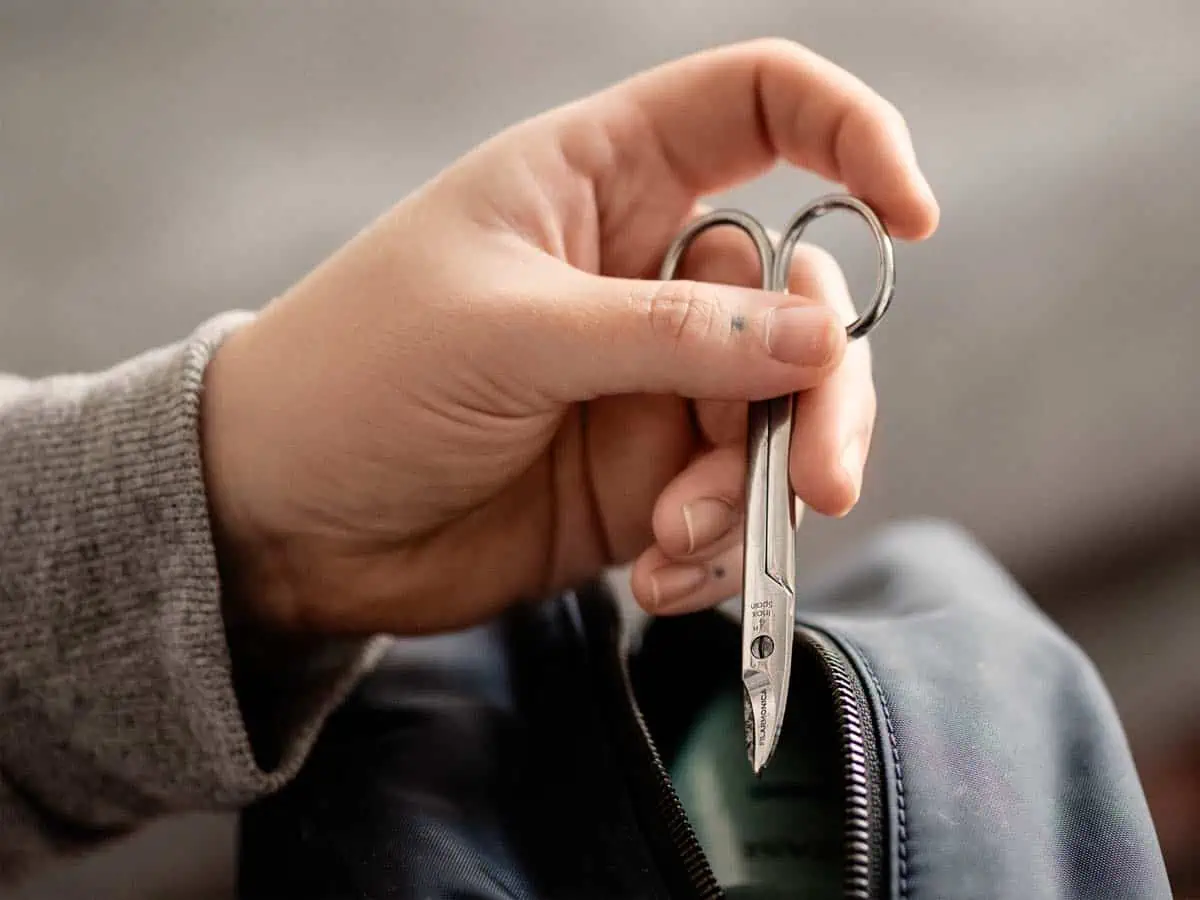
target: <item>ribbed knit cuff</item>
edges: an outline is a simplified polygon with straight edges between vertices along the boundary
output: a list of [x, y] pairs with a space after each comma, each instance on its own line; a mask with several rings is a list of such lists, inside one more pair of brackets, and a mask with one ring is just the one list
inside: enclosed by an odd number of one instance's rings
[[159, 811], [242, 805], [280, 786], [299, 768], [321, 724], [379, 650], [374, 641], [324, 646], [311, 660], [292, 660], [297, 677], [274, 695], [292, 711], [270, 717], [287, 724], [287, 734], [269, 736], [279, 761], [268, 770], [259, 766], [235, 686], [221, 609], [221, 592], [202, 475], [198, 423], [204, 368], [222, 339], [251, 316], [232, 312], [209, 321], [181, 344], [150, 352], [97, 375], [60, 377], [33, 382], [0, 404], [0, 714], [4, 723], [0, 751], [7, 776], [57, 814], [84, 825], [117, 828]]

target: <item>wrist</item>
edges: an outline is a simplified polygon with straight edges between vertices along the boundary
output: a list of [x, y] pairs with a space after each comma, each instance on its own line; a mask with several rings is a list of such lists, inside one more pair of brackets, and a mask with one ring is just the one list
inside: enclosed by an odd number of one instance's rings
[[215, 351], [205, 370], [199, 422], [200, 445], [211, 532], [215, 552], [227, 628], [232, 632], [287, 632], [287, 581], [283, 572], [283, 538], [272, 535], [255, 512], [258, 507], [255, 482], [245, 474], [256, 470], [249, 437], [263, 427], [250, 408], [248, 385], [254, 385], [254, 373], [245, 371], [246, 345], [252, 324], [230, 335]]

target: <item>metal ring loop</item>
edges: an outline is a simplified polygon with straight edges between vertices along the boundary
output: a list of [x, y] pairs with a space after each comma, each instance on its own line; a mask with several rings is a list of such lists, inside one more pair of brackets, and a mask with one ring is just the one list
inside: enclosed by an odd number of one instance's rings
[[676, 237], [666, 252], [660, 271], [660, 280], [672, 280], [683, 255], [693, 240], [708, 229], [723, 225], [734, 226], [753, 239], [762, 267], [762, 290], [785, 291], [793, 255], [805, 229], [816, 219], [830, 212], [840, 209], [852, 211], [864, 219], [874, 235], [879, 263], [876, 291], [869, 308], [847, 327], [847, 336], [851, 340], [863, 337], [877, 325], [889, 308], [894, 291], [895, 275], [893, 244], [886, 228], [870, 206], [852, 196], [838, 194], [818, 198], [795, 214], [785, 230], [778, 249], [774, 246], [766, 229], [754, 216], [737, 209], [718, 209], [692, 220]]
[[723, 225], [734, 226], [753, 239], [762, 269], [762, 290], [770, 290], [775, 267], [775, 249], [766, 228], [755, 218], [747, 213], [734, 209], [720, 209], [708, 213], [693, 220], [677, 235], [665, 254], [658, 279], [664, 281], [673, 279], [679, 263], [692, 241], [711, 228]]
[[776, 284], [786, 284], [794, 250], [806, 227], [814, 220], [836, 209], [845, 209], [858, 214], [867, 223], [875, 239], [879, 265], [876, 291], [869, 308], [847, 327], [847, 336], [851, 340], [863, 337], [877, 325], [889, 308], [894, 291], [895, 281], [894, 250], [890, 236], [886, 228], [870, 206], [850, 195], [830, 195], [815, 200], [796, 214], [788, 225], [776, 253], [774, 280]]

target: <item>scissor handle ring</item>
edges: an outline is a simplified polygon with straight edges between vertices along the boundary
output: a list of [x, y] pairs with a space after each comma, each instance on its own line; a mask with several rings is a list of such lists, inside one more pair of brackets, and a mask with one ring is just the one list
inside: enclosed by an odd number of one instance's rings
[[875, 240], [879, 265], [876, 290], [870, 307], [846, 328], [849, 340], [863, 337], [877, 325], [889, 308], [894, 291], [895, 275], [893, 244], [886, 228], [870, 206], [850, 195], [837, 194], [818, 198], [795, 214], [785, 230], [778, 249], [773, 246], [767, 230], [756, 218], [738, 209], [717, 209], [692, 220], [676, 237], [665, 254], [660, 271], [660, 280], [672, 280], [683, 255], [693, 240], [710, 228], [725, 225], [734, 226], [749, 236], [754, 242], [762, 267], [762, 286], [763, 290], [786, 289], [793, 253], [805, 230], [815, 219], [838, 209], [850, 210], [863, 218], [871, 230]]
[[770, 290], [775, 265], [775, 250], [766, 228], [750, 214], [734, 209], [718, 209], [693, 219], [675, 238], [665, 254], [658, 279], [664, 281], [673, 279], [679, 263], [690, 244], [701, 234], [711, 228], [726, 225], [736, 227], [752, 239], [762, 267], [761, 284], [763, 290]]
[[885, 226], [870, 206], [853, 196], [838, 194], [819, 198], [797, 212], [785, 230], [775, 257], [775, 284], [787, 284], [788, 272], [794, 251], [806, 227], [819, 217], [838, 209], [848, 210], [858, 214], [867, 223], [875, 240], [879, 265], [875, 295], [868, 309], [846, 328], [850, 341], [865, 336], [878, 324], [889, 308], [895, 288], [895, 272], [893, 244]]

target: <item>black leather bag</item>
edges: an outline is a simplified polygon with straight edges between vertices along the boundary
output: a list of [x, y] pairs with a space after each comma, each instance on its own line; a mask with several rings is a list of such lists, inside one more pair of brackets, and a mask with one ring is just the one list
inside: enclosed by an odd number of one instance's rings
[[835, 897], [904, 900], [967, 898], [1168, 898], [1172, 894], [1141, 787], [1110, 699], [1088, 660], [972, 541], [946, 525], [922, 524], [894, 528], [802, 590], [788, 719], [776, 758], [759, 780], [750, 775], [742, 735], [737, 622], [717, 611], [629, 626], [607, 588], [598, 584], [514, 612], [486, 628], [451, 636], [399, 642], [330, 722], [298, 779], [242, 816], [239, 888], [242, 898], [402, 898], [616, 900], [770, 900]]

